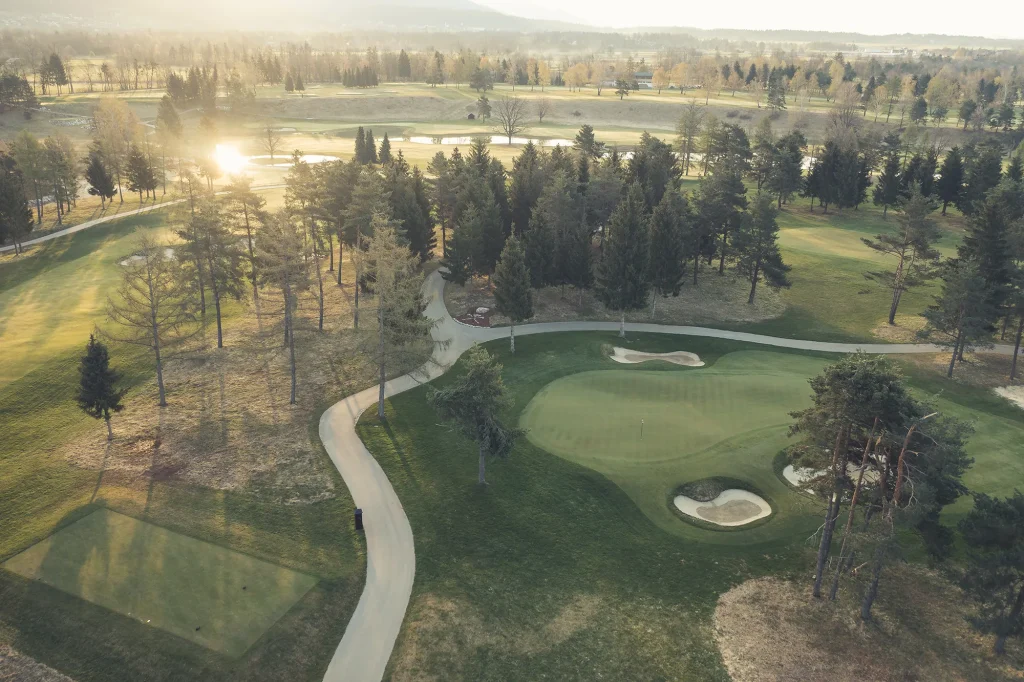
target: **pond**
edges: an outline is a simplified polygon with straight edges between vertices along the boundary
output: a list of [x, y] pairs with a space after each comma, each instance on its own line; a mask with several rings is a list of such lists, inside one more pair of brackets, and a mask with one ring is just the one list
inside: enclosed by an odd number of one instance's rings
[[[451, 145], [470, 145], [476, 137], [481, 137], [493, 145], [509, 145], [509, 136], [499, 135], [426, 136], [424, 135], [390, 138], [395, 142], [407, 141], [416, 144]], [[548, 138], [548, 139], [513, 136], [510, 144], [519, 145], [524, 145], [530, 142], [536, 145], [549, 147], [560, 146], [571, 146], [574, 141], [562, 138]]]

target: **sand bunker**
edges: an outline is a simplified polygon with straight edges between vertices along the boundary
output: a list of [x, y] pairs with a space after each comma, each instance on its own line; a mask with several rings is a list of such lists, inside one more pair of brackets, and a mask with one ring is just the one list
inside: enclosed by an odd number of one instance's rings
[[[825, 473], [808, 468], [797, 468], [792, 465], [787, 465], [782, 472], [783, 478], [788, 482], [795, 487], [803, 487], [809, 482]], [[869, 484], [874, 484], [878, 482], [879, 478], [879, 474], [877, 470], [869, 466], [864, 473], [864, 483]], [[859, 466], [851, 462], [847, 464], [847, 475], [851, 480], [856, 481], [859, 475]], [[811, 489], [807, 489], [809, 493]]]
[[696, 354], [683, 351], [678, 351], [666, 353], [652, 353], [636, 351], [619, 347], [614, 347], [611, 359], [617, 362], [625, 364], [635, 364], [653, 360], [660, 360], [684, 366], [701, 367], [705, 364]]
[[995, 388], [994, 392], [998, 395], [1009, 400], [1024, 410], [1024, 386], [1004, 386]]
[[749, 491], [738, 489], [726, 489], [710, 502], [702, 502], [683, 495], [677, 495], [674, 500], [675, 506], [686, 515], [721, 526], [740, 526], [771, 515], [770, 506], [763, 498]]

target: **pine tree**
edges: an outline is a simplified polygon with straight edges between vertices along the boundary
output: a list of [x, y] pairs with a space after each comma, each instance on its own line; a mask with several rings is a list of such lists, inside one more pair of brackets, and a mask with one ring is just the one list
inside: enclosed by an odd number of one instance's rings
[[107, 171], [101, 155], [95, 150], [91, 150], [88, 157], [88, 162], [85, 173], [85, 179], [89, 185], [88, 194], [101, 197], [101, 207], [105, 207], [105, 202], [116, 194], [116, 188], [112, 175]]
[[505, 426], [499, 416], [513, 406], [513, 400], [507, 395], [501, 376], [502, 366], [496, 363], [487, 351], [478, 345], [468, 351], [464, 364], [466, 372], [441, 389], [431, 389], [427, 399], [442, 421], [452, 424], [466, 437], [474, 440], [478, 447], [478, 483], [486, 486], [485, 469], [487, 457], [506, 458], [524, 431], [520, 429]]
[[533, 316], [533, 293], [531, 289], [530, 274], [525, 263], [525, 251], [516, 236], [511, 236], [506, 242], [494, 275], [494, 294], [497, 311], [510, 319], [510, 351], [515, 353], [515, 341], [514, 330], [515, 324]]
[[367, 163], [366, 145], [364, 128], [359, 125], [354, 143], [354, 158], [358, 163], [363, 164]]
[[77, 401], [82, 410], [94, 418], [103, 418], [107, 428], [108, 440], [112, 440], [111, 412], [120, 412], [123, 408], [121, 400], [127, 390], [117, 387], [121, 376], [109, 367], [109, 358], [107, 346], [90, 335], [85, 355], [81, 359], [79, 371], [80, 379]]
[[1015, 182], [1020, 183], [1024, 178], [1024, 159], [1019, 153], [1011, 159], [1006, 171], [1006, 177]]
[[0, 150], [0, 243], [10, 238], [14, 243], [16, 255], [22, 252], [21, 242], [34, 226], [33, 215], [28, 203], [26, 188], [22, 175], [13, 157]]
[[367, 129], [365, 135], [364, 151], [366, 164], [375, 164], [379, 162], [376, 143], [371, 129]]
[[953, 147], [946, 153], [939, 172], [940, 176], [936, 185], [938, 197], [942, 202], [941, 214], [946, 216], [947, 206], [951, 203], [956, 204], [962, 191], [964, 176], [964, 168], [962, 155], [959, 147]]
[[741, 222], [741, 226], [734, 241], [734, 247], [737, 252], [737, 267], [751, 285], [747, 304], [754, 304], [757, 284], [763, 279], [767, 285], [773, 288], [788, 287], [790, 283], [787, 277], [790, 267], [783, 262], [778, 243], [779, 228], [776, 219], [779, 212], [767, 195], [762, 194], [757, 196], [751, 209]]
[[644, 212], [645, 202], [643, 191], [639, 183], [634, 183], [611, 217], [608, 236], [605, 241], [604, 255], [598, 269], [598, 295], [607, 308], [621, 312], [619, 336], [625, 337], [625, 315], [627, 311], [641, 309], [646, 306], [651, 286], [649, 269], [650, 259], [648, 220]]
[[531, 286], [538, 289], [555, 283], [555, 238], [544, 214], [535, 214], [530, 224], [531, 226], [525, 237], [525, 252], [527, 268], [530, 274]]
[[381, 142], [378, 160], [383, 167], [392, 163], [391, 148], [391, 144], [387, 133], [386, 131]]
[[657, 297], [678, 296], [683, 283], [687, 256], [685, 245], [685, 235], [688, 219], [688, 207], [685, 199], [677, 192], [666, 192], [661, 201], [655, 208], [650, 219], [650, 260], [651, 282], [654, 293], [652, 300], [652, 316], [656, 311]]
[[288, 73], [285, 78], [284, 83], [284, 88], [286, 92], [294, 92], [295, 86], [293, 78], [291, 73]]
[[143, 200], [143, 192], [147, 193], [156, 187], [156, 180], [149, 162], [146, 157], [136, 145], [131, 145], [128, 155], [125, 174], [129, 191], [138, 192], [141, 204]]
[[883, 216], [885, 216], [889, 207], [897, 205], [900, 199], [901, 185], [901, 178], [899, 157], [891, 154], [887, 159], [873, 191], [873, 204], [883, 206]]
[[1024, 563], [1019, 559], [1024, 553], [1024, 494], [1016, 490], [1012, 496], [1001, 500], [982, 494], [975, 495], [973, 509], [958, 525], [966, 544], [970, 549], [967, 553], [968, 566], [963, 579], [963, 585], [982, 605], [980, 616], [974, 620], [974, 625], [982, 632], [995, 635], [993, 650], [996, 655], [1003, 656], [1006, 640], [1011, 637], [1020, 637], [1024, 630]]
[[477, 250], [476, 243], [478, 239], [476, 232], [479, 228], [479, 213], [474, 205], [470, 205], [463, 213], [462, 221], [454, 231], [446, 249], [446, 254], [440, 263], [445, 269], [442, 273], [442, 279], [463, 286], [473, 276], [473, 255]]
[[951, 349], [951, 357], [947, 372], [947, 377], [952, 378], [956, 361], [968, 350], [977, 345], [987, 345], [993, 322], [996, 318], [996, 312], [991, 303], [990, 293], [976, 262], [960, 259], [951, 259], [946, 261], [941, 274], [943, 282], [940, 295], [935, 297], [935, 303], [923, 313], [927, 324], [921, 335]]

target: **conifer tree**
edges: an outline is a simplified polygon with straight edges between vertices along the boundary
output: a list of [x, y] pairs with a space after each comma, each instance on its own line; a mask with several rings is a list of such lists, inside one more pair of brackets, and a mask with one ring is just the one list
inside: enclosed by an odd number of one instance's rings
[[380, 163], [383, 167], [392, 163], [391, 148], [391, 144], [387, 133], [386, 131], [381, 142], [378, 159]]
[[510, 236], [506, 242], [494, 275], [496, 310], [510, 319], [510, 351], [515, 353], [515, 337], [514, 332], [515, 324], [533, 316], [533, 293], [531, 289], [530, 274], [526, 266], [524, 249], [516, 236]]
[[744, 216], [734, 242], [734, 247], [737, 252], [737, 267], [751, 285], [747, 304], [754, 304], [757, 285], [761, 280], [774, 289], [791, 286], [787, 276], [790, 267], [783, 262], [778, 243], [779, 228], [776, 220], [778, 212], [771, 199], [765, 194], [760, 194], [756, 198], [749, 214]]
[[363, 164], [367, 163], [366, 145], [364, 128], [359, 125], [354, 143], [354, 158], [358, 163]]
[[291, 73], [288, 73], [285, 78], [284, 83], [284, 88], [286, 92], [294, 92], [295, 88], [294, 81]]
[[655, 207], [650, 219], [650, 259], [651, 281], [654, 294], [652, 298], [652, 316], [656, 311], [657, 297], [678, 296], [683, 283], [687, 256], [685, 248], [685, 232], [688, 219], [688, 207], [685, 199], [677, 192], [671, 191], [665, 193], [660, 203]]
[[883, 206], [883, 218], [887, 213], [888, 208], [897, 205], [900, 199], [901, 183], [900, 163], [897, 155], [890, 155], [887, 159], [873, 191], [873, 204]]
[[962, 154], [959, 147], [953, 147], [945, 154], [939, 173], [939, 178], [936, 185], [938, 197], [942, 202], [941, 214], [946, 215], [947, 208], [950, 203], [956, 204], [962, 191], [964, 176], [964, 168]]
[[535, 213], [531, 220], [530, 227], [525, 236], [525, 257], [532, 287], [538, 289], [555, 283], [555, 238], [544, 213]]
[[377, 164], [379, 161], [376, 143], [371, 129], [367, 129], [365, 133], [364, 144], [364, 149], [365, 159], [364, 163], [369, 164]]
[[496, 363], [489, 353], [480, 346], [475, 346], [468, 351], [465, 362], [465, 373], [441, 389], [432, 389], [428, 394], [428, 400], [442, 421], [452, 424], [465, 436], [474, 440], [478, 448], [478, 483], [486, 486], [485, 471], [487, 457], [506, 458], [517, 441], [524, 433], [522, 429], [505, 426], [499, 416], [513, 405], [511, 397], [507, 395], [501, 376], [502, 366]]
[[91, 150], [89, 154], [85, 174], [85, 178], [89, 186], [88, 191], [90, 195], [101, 197], [101, 208], [105, 208], [105, 202], [116, 194], [116, 188], [113, 177], [106, 169], [102, 156], [95, 150]]
[[992, 331], [992, 323], [996, 318], [996, 312], [991, 303], [990, 293], [976, 262], [962, 259], [951, 259], [945, 262], [941, 275], [943, 282], [940, 295], [935, 297], [935, 303], [923, 313], [927, 325], [920, 335], [952, 350], [946, 377], [952, 378], [956, 361], [962, 357], [964, 352], [977, 345], [989, 345], [988, 338]]
[[627, 311], [642, 309], [647, 303], [651, 286], [649, 268], [650, 258], [648, 220], [644, 212], [645, 204], [644, 192], [639, 183], [633, 183], [610, 219], [609, 234], [605, 241], [604, 254], [598, 268], [597, 287], [598, 295], [607, 308], [621, 312], [619, 336], [625, 338], [625, 315]]
[[112, 440], [111, 414], [123, 410], [121, 400], [126, 391], [118, 387], [120, 375], [110, 367], [108, 350], [105, 344], [96, 340], [91, 334], [85, 354], [81, 359], [79, 368], [80, 378], [77, 401], [82, 410], [94, 418], [103, 418], [107, 429], [108, 440]]

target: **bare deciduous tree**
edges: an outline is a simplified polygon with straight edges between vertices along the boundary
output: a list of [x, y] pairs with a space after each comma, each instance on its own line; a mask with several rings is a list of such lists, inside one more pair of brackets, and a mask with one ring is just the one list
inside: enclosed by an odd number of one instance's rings
[[525, 130], [527, 113], [525, 100], [520, 97], [501, 97], [493, 107], [492, 114], [500, 131], [507, 136], [510, 144], [515, 135]]
[[551, 100], [546, 97], [542, 97], [535, 100], [534, 104], [536, 113], [537, 113], [540, 125], [541, 123], [542, 125], [544, 117], [550, 113], [552, 105]]
[[273, 161], [276, 153], [280, 148], [282, 143], [282, 137], [279, 132], [268, 123], [261, 132], [260, 141], [261, 148], [270, 155], [271, 161]]
[[124, 262], [121, 286], [116, 297], [108, 299], [107, 317], [122, 329], [123, 333], [104, 333], [108, 338], [130, 344], [149, 348], [154, 352], [159, 396], [159, 406], [167, 406], [163, 375], [163, 351], [181, 343], [196, 333], [200, 327], [196, 322], [194, 295], [188, 281], [178, 275], [177, 261], [166, 253], [166, 248], [147, 237], [142, 237], [138, 243], [137, 253]]

